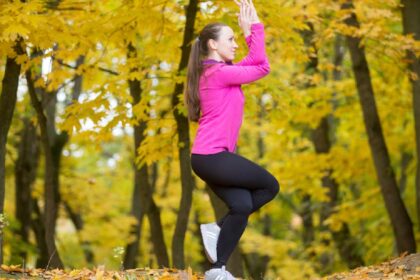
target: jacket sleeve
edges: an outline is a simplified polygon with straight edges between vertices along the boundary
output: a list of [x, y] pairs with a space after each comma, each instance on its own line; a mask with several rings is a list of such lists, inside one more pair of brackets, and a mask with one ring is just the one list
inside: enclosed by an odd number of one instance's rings
[[247, 55], [243, 59], [237, 63], [234, 63], [234, 65], [239, 66], [255, 65], [260, 63], [266, 58], [265, 47], [265, 38], [264, 27], [263, 23], [255, 23], [251, 25], [251, 34], [246, 37], [245, 40], [249, 50]]
[[270, 66], [268, 61], [264, 61], [264, 62], [258, 65], [247, 66], [225, 65], [220, 66], [218, 70], [215, 73], [217, 82], [224, 86], [236, 85], [247, 84], [256, 81], [262, 78], [267, 75], [270, 71]]
[[270, 71], [270, 65], [265, 50], [264, 27], [262, 23], [256, 23], [251, 25], [251, 34], [246, 39], [249, 46], [249, 51], [247, 56], [243, 60], [236, 64], [227, 64], [221, 65], [215, 73], [217, 75], [216, 80], [223, 86], [246, 84], [258, 80], [267, 75]]

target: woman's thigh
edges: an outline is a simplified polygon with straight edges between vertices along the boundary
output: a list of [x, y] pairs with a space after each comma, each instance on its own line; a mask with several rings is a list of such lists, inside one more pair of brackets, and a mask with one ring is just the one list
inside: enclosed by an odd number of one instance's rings
[[278, 185], [276, 178], [264, 168], [245, 158], [237, 154], [225, 151], [218, 153], [209, 155], [191, 154], [191, 163], [193, 171], [203, 180], [211, 184], [221, 187], [236, 187], [245, 188], [251, 190], [266, 188], [267, 186]]

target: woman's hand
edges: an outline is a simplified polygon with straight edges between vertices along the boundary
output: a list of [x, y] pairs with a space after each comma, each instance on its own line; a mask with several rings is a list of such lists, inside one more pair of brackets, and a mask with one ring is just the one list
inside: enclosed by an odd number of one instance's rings
[[240, 0], [240, 2], [237, 1], [239, 0], [234, 0], [236, 4], [240, 7], [240, 12], [238, 16], [238, 23], [242, 30], [243, 30], [245, 37], [249, 35], [251, 33], [250, 28], [253, 23], [259, 23], [260, 21], [257, 15], [256, 9], [255, 8], [252, 2], [252, 0]]

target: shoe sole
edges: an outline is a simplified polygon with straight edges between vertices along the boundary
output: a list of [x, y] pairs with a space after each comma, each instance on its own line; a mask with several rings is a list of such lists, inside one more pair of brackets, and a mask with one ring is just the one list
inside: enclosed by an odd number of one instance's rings
[[217, 256], [216, 259], [213, 259], [208, 253], [206, 248], [208, 247], [205, 241], [204, 230], [204, 225], [200, 225], [200, 229], [202, 240], [204, 245], [204, 249], [207, 259], [212, 263], [216, 263], [217, 261]]

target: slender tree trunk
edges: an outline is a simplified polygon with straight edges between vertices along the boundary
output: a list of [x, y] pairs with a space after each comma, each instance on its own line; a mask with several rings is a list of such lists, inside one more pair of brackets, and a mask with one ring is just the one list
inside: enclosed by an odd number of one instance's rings
[[164, 181], [162, 185], [162, 190], [161, 197], [164, 198], [168, 196], [168, 190], [171, 176], [172, 172], [171, 165], [172, 159], [171, 157], [167, 159], [167, 163], [166, 164], [168, 167], [167, 171], [165, 174]]
[[[149, 221], [151, 232], [150, 238], [153, 244], [154, 250], [157, 260], [159, 267], [169, 267], [169, 258], [165, 242], [164, 235], [160, 214], [160, 210], [157, 205], [152, 195], [151, 197], [149, 210], [147, 214]], [[156, 189], [157, 179], [159, 175], [159, 170], [157, 161], [151, 165], [151, 171], [150, 181], [151, 189], [151, 194], [155, 193]], [[164, 180], [163, 188], [166, 188], [169, 182], [170, 174], [169, 169]], [[162, 116], [168, 112], [164, 111], [163, 110]], [[159, 129], [157, 133], [161, 133], [161, 129]]]
[[[133, 227], [131, 232], [135, 235], [135, 240], [127, 245], [124, 261], [124, 268], [129, 269], [136, 267], [137, 263], [136, 258], [138, 256], [139, 246], [141, 238], [141, 228], [144, 216], [149, 212], [150, 204], [152, 195], [148, 172], [148, 167], [145, 163], [141, 167], [137, 167], [134, 163], [134, 191], [132, 199], [132, 207], [131, 214], [136, 218], [137, 222]], [[138, 125], [134, 125], [134, 159], [137, 155], [137, 150], [142, 144], [145, 138], [143, 135], [147, 127], [146, 121], [141, 120]], [[129, 85], [130, 93], [133, 99], [133, 106], [140, 102], [142, 97], [142, 91], [140, 81], [136, 79], [128, 81]], [[131, 43], [128, 46], [128, 59], [137, 57], [137, 51]], [[138, 68], [133, 68], [130, 72], [137, 72]]]
[[33, 199], [32, 204], [32, 213], [31, 226], [34, 232], [35, 238], [39, 251], [38, 256], [36, 262], [36, 268], [43, 268], [47, 267], [49, 261], [48, 254], [48, 249], [45, 236], [46, 236], [45, 224], [45, 219], [38, 205], [37, 199]]
[[[23, 127], [20, 133], [20, 141], [17, 148], [18, 152], [18, 157], [15, 166], [15, 206], [16, 218], [19, 222], [20, 226], [16, 233], [25, 244], [29, 244], [29, 236], [31, 225], [31, 217], [33, 206], [32, 207], [33, 199], [31, 193], [31, 187], [36, 178], [36, 173], [38, 165], [40, 152], [37, 137], [37, 133], [36, 128], [29, 119], [26, 117], [22, 119]], [[20, 258], [10, 262], [15, 263], [23, 261], [27, 263], [27, 252], [20, 249], [14, 253], [12, 253], [12, 256], [19, 256]]]
[[399, 181], [400, 191], [401, 196], [404, 197], [405, 189], [406, 191], [407, 179], [407, 170], [409, 166], [409, 165], [413, 158], [413, 154], [403, 151], [401, 157], [401, 165], [400, 167], [401, 173]]
[[169, 267], [169, 259], [163, 233], [163, 229], [160, 214], [160, 210], [156, 204], [153, 198], [151, 199], [150, 208], [148, 213], [148, 217], [151, 230], [151, 239], [154, 247], [154, 251], [158, 261], [159, 267]]
[[[310, 194], [305, 194], [302, 200], [301, 215], [303, 219], [303, 236], [302, 236], [305, 247], [309, 247], [314, 240], [315, 236], [313, 221], [313, 205]], [[313, 75], [318, 72], [317, 67], [318, 63], [317, 50], [315, 45], [313, 41], [314, 34], [314, 30], [313, 25], [309, 22], [307, 22], [308, 29], [301, 31], [301, 36], [305, 43], [306, 48], [313, 51], [313, 53], [310, 51], [308, 53], [309, 60], [305, 68], [306, 75]], [[303, 86], [305, 89], [314, 86], [310, 83], [306, 82]], [[308, 105], [311, 106], [311, 104]]]
[[[48, 138], [49, 138], [51, 142], [52, 166], [46, 168], [52, 169], [53, 179], [54, 198], [57, 209], [53, 218], [54, 222], [54, 229], [55, 227], [58, 216], [58, 207], [61, 203], [60, 188], [60, 180], [59, 180], [62, 156], [62, 152], [66, 144], [69, 142], [70, 138], [67, 132], [65, 131], [58, 133], [55, 126], [57, 99], [57, 92], [46, 92], [40, 89], [39, 91], [42, 98], [42, 105], [46, 113]], [[81, 93], [83, 76], [78, 74], [75, 74], [71, 100], [65, 105], [68, 106], [77, 101]], [[73, 211], [65, 201], [64, 204], [65, 208], [69, 215], [70, 219], [74, 224], [75, 227], [78, 232], [82, 231], [83, 227], [83, 219], [81, 215]], [[81, 246], [86, 258], [87, 263], [93, 263], [93, 253], [90, 249], [89, 243], [81, 241]], [[76, 68], [83, 64], [85, 57], [80, 55], [76, 61]]]
[[[412, 86], [412, 91], [413, 95], [412, 99], [415, 129], [416, 157], [417, 159], [415, 184], [416, 192], [417, 217], [420, 230], [420, 58], [410, 51], [407, 54], [409, 65], [409, 69], [418, 77], [414, 79], [414, 75], [410, 75], [410, 79]], [[414, 34], [415, 40], [420, 41], [420, 0], [402, 0], [402, 13], [404, 34]]]
[[[347, 43], [350, 51], [354, 74], [355, 76], [360, 103], [362, 110], [370, 147], [377, 175], [385, 205], [389, 215], [394, 233], [399, 253], [407, 252], [412, 253], [416, 252], [416, 247], [411, 220], [399, 193], [394, 171], [391, 165], [387, 147], [385, 141], [377, 109], [367, 61], [364, 48], [360, 43], [360, 38], [350, 36], [346, 36]], [[359, 24], [355, 14], [352, 12], [350, 17], [345, 19], [345, 24], [358, 28]], [[345, 10], [353, 8], [352, 1], [348, 1], [341, 6]]]
[[313, 212], [312, 208], [312, 204], [310, 195], [305, 194], [302, 199], [301, 206], [299, 210], [299, 214], [302, 218], [303, 222], [303, 225], [302, 240], [305, 248], [309, 246], [314, 240], [315, 236], [313, 221], [312, 212]]
[[52, 168], [54, 163], [53, 154], [51, 148], [51, 141], [48, 134], [47, 116], [44, 113], [43, 107], [37, 96], [32, 75], [31, 70], [27, 70], [26, 73], [28, 88], [32, 104], [36, 111], [41, 131], [41, 140], [45, 156], [45, 167], [44, 182], [44, 196], [45, 202], [44, 213], [45, 235], [48, 253], [49, 262], [47, 268], [51, 267], [54, 268], [63, 268], [63, 264], [59, 256], [55, 243], [55, 221], [58, 209], [54, 177], [54, 168]]
[[[34, 87], [34, 78], [31, 77], [31, 72], [27, 71], [28, 88], [30, 93], [32, 103], [36, 109], [41, 128], [41, 136], [42, 141], [44, 145], [44, 149], [49, 149], [45, 153], [46, 158], [45, 163], [45, 177], [48, 173], [48, 181], [45, 182], [45, 206], [44, 217], [46, 222], [45, 226], [46, 240], [48, 251], [48, 258], [51, 259], [51, 264], [53, 267], [62, 264], [60, 258], [54, 257], [59, 253], [56, 249], [54, 240], [56, 223], [58, 216], [58, 209], [61, 199], [59, 189], [59, 175], [60, 171], [62, 150], [69, 140], [69, 136], [67, 132], [63, 130], [59, 135], [56, 130], [55, 123], [57, 96], [57, 92], [47, 92], [43, 89]], [[66, 106], [77, 100], [80, 95], [82, 87], [82, 75], [76, 75], [74, 79], [74, 83], [72, 95], [72, 99]], [[75, 63], [78, 68], [84, 61], [84, 56], [80, 56]], [[41, 96], [41, 101], [39, 101], [37, 95]], [[40, 52], [35, 54], [39, 56]], [[49, 241], [48, 238], [54, 238]], [[45, 124], [40, 122], [45, 121]], [[45, 136], [42, 135], [45, 132]], [[43, 141], [49, 141], [46, 143]]]
[[[0, 123], [0, 214], [4, 214], [5, 185], [5, 161], [7, 136], [11, 123], [17, 98], [17, 89], [21, 66], [16, 62], [14, 57], [7, 57], [5, 71], [2, 83], [2, 89], [0, 99], [0, 116], [1, 114]], [[14, 51], [19, 55], [24, 53], [21, 46], [22, 40], [18, 39], [15, 44]], [[0, 264], [3, 264], [3, 233], [0, 231]]]
[[[177, 125], [178, 143], [178, 148], [182, 191], [180, 205], [174, 233], [172, 241], [172, 248], [173, 266], [179, 269], [185, 269], [184, 256], [184, 244], [187, 227], [192, 201], [192, 192], [194, 188], [194, 183], [191, 169], [190, 150], [189, 127], [188, 119], [176, 109], [179, 105], [180, 95], [182, 95], [185, 86], [181, 83], [176, 83], [172, 98], [172, 105], [174, 117]], [[190, 43], [193, 39], [195, 21], [198, 9], [198, 0], [190, 0], [189, 4], [186, 9], [186, 19], [183, 40], [181, 58], [177, 72], [179, 73], [187, 67], [189, 54], [191, 49]]]

